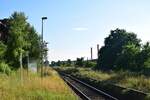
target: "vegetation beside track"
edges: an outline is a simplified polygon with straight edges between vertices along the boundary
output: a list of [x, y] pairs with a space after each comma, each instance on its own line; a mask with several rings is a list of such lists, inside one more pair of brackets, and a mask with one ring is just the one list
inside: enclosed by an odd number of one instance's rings
[[150, 78], [141, 74], [135, 73], [136, 72], [122, 71], [116, 71], [118, 72], [112, 71], [106, 72], [100, 71], [96, 71], [92, 70], [89, 68], [83, 68], [67, 67], [60, 67], [62, 68], [57, 68], [58, 71], [59, 69], [59, 71], [74, 75], [75, 76], [86, 79], [93, 79], [98, 81], [96, 82], [100, 81], [106, 83], [110, 83], [114, 84], [128, 88], [130, 88], [142, 91], [146, 93], [149, 93], [150, 89]]
[[48, 69], [48, 76], [46, 76], [41, 79], [40, 75], [37, 75], [39, 74], [29, 72], [28, 75], [26, 70], [24, 70], [23, 76], [23, 80], [21, 83], [20, 78], [20, 73], [19, 69], [17, 72], [12, 72], [9, 76], [5, 74], [0, 73], [0, 96], [2, 100], [38, 100], [54, 100], [58, 99], [65, 100], [77, 100], [77, 96], [73, 93], [59, 76], [56, 71], [52, 70], [53, 69]]

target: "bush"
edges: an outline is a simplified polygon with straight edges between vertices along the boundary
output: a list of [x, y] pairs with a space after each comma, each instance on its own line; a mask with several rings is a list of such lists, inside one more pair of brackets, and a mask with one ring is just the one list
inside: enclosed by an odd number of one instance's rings
[[144, 62], [144, 68], [150, 68], [150, 58]]
[[6, 45], [4, 45], [0, 40], [0, 59], [2, 59], [4, 57], [6, 49]]
[[77, 58], [75, 65], [79, 67], [83, 67], [84, 63], [84, 58], [82, 56], [81, 58]]
[[0, 72], [4, 73], [8, 75], [10, 74], [11, 70], [9, 66], [9, 65], [4, 62], [0, 62]]
[[91, 62], [89, 61], [85, 63], [85, 67], [92, 67], [90, 68], [96, 67], [96, 63], [95, 62]]

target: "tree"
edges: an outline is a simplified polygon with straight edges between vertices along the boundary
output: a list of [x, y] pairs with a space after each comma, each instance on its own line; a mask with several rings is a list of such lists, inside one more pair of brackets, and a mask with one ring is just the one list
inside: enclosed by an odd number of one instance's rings
[[19, 61], [20, 63], [20, 66], [22, 66], [21, 63], [23, 62], [20, 62], [21, 60], [20, 61], [17, 59], [22, 59], [22, 54], [24, 53], [24, 49], [22, 48], [25, 48], [28, 44], [26, 40], [25, 42], [25, 37], [27, 33], [26, 34], [25, 28], [27, 24], [26, 19], [27, 21], [27, 19], [24, 14], [25, 13], [19, 13], [15, 12], [11, 15], [9, 23], [9, 32], [8, 43], [8, 47], [9, 47], [7, 52], [8, 56], [8, 60], [11, 61], [12, 64], [17, 67], [18, 65], [19, 67], [18, 63]]
[[121, 54], [123, 50], [123, 47], [129, 44], [133, 44], [137, 47], [140, 47], [140, 42], [141, 40], [137, 38], [136, 34], [129, 32], [124, 31], [126, 30], [120, 29], [115, 29], [117, 30], [113, 30], [109, 33], [111, 34], [106, 38], [105, 37], [104, 46], [100, 49], [99, 54], [97, 68], [105, 70], [112, 69], [116, 66], [115, 63], [118, 58]]
[[71, 60], [69, 58], [66, 63], [66, 66], [71, 66]]
[[84, 58], [82, 56], [81, 58], [77, 58], [76, 63], [75, 65], [81, 67], [83, 67], [84, 63]]
[[96, 67], [96, 62], [88, 61], [85, 62], [85, 67], [92, 68]]
[[140, 47], [139, 47], [134, 44], [129, 44], [125, 46], [124, 46], [122, 51], [120, 55], [117, 59], [115, 63], [116, 67], [116, 69], [125, 69], [134, 70], [138, 70], [139, 68], [138, 64], [137, 63], [137, 56], [139, 55], [140, 51]]
[[6, 50], [7, 46], [6, 48], [6, 44], [5, 46], [0, 40], [0, 59], [1, 61], [3, 57], [4, 58]]
[[60, 60], [59, 59], [56, 63], [56, 66], [61, 66], [61, 64], [62, 64]]
[[8, 18], [4, 18], [6, 19], [0, 20], [0, 41], [2, 41], [5, 45], [7, 43], [8, 37], [8, 25], [9, 19]]
[[40, 42], [41, 44], [40, 38], [35, 30], [33, 26], [32, 26], [27, 22], [27, 18], [23, 12], [15, 12], [8, 18], [7, 23], [7, 32], [8, 32], [7, 36], [7, 40], [5, 40], [6, 45], [7, 47], [6, 54], [5, 58], [7, 62], [8, 63], [15, 68], [19, 68], [19, 63], [20, 61], [20, 66], [22, 65], [21, 63], [23, 62], [25, 62], [21, 60], [28, 60], [25, 58], [28, 51], [30, 57], [35, 59], [39, 59], [40, 57], [40, 50], [41, 52], [40, 46]]
[[29, 56], [33, 58], [33, 59], [37, 59], [40, 58], [40, 54], [41, 50], [40, 45], [40, 37], [36, 31], [35, 30], [33, 26], [32, 26], [28, 23], [27, 23], [25, 31], [26, 31], [26, 35], [25, 39], [28, 43], [29, 44], [25, 46], [27, 47], [24, 47], [25, 50], [29, 52]]
[[56, 62], [54, 61], [52, 61], [50, 66], [54, 67], [55, 65], [56, 67]]
[[146, 43], [145, 43], [142, 47], [141, 51], [138, 56], [137, 59], [137, 65], [142, 68], [147, 67], [149, 67], [150, 65], [150, 43], [148, 42]]

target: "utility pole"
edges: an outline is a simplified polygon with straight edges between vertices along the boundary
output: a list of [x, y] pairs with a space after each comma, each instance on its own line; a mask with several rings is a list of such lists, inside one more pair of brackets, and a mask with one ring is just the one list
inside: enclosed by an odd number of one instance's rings
[[48, 42], [44, 41], [44, 45], [43, 50], [44, 48], [43, 56], [45, 61], [44, 64], [45, 68], [44, 72], [47, 76], [47, 68], [49, 64], [48, 59], [48, 47], [47, 46]]
[[44, 44], [43, 35], [43, 21], [47, 19], [47, 17], [42, 17], [42, 29], [41, 33], [42, 37], [42, 41], [41, 52], [41, 77], [43, 77], [43, 65], [44, 67], [43, 62], [43, 53], [44, 49], [43, 51]]

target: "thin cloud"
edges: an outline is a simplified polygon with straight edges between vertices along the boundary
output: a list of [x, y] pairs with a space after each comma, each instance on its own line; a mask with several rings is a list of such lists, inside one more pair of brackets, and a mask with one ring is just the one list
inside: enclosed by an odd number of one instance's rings
[[72, 28], [72, 30], [79, 31], [87, 31], [88, 29], [89, 28], [81, 27], [75, 27], [77, 28]]

